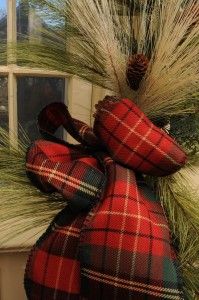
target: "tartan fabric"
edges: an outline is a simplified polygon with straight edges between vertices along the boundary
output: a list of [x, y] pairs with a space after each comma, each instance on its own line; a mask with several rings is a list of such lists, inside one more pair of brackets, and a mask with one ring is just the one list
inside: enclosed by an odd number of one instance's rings
[[71, 206], [77, 211], [91, 207], [100, 199], [101, 191], [105, 181], [105, 176], [99, 168], [97, 160], [92, 157], [85, 157], [84, 151], [81, 153], [79, 149], [70, 149], [64, 145], [62, 145], [49, 141], [41, 140], [37, 140], [28, 151], [26, 162], [26, 170], [28, 175], [37, 186], [42, 190], [46, 192], [51, 192], [56, 191], [61, 193]]
[[180, 167], [186, 162], [186, 155], [175, 141], [162, 130], [156, 127], [133, 102], [128, 99], [123, 99], [118, 102], [112, 102], [107, 110], [107, 102], [106, 98], [101, 104], [94, 123], [94, 131], [100, 138], [113, 159], [131, 168], [136, 171], [151, 175], [162, 176], [168, 175], [180, 169]]
[[176, 256], [172, 247], [170, 239], [168, 225], [166, 220], [160, 203], [151, 198], [151, 194], [146, 185], [142, 186], [137, 186], [134, 172], [117, 164], [108, 162], [107, 171], [107, 187], [102, 201], [95, 212], [93, 216], [82, 230], [81, 237], [82, 242], [80, 250], [82, 289], [83, 296], [87, 299], [118, 299], [154, 299], [158, 298], [163, 299], [183, 299], [182, 286], [178, 273]]
[[[25, 286], [28, 299], [33, 300], [67, 300], [85, 300], [158, 299], [173, 299], [180, 300], [184, 299], [182, 283], [179, 272], [175, 251], [173, 247], [166, 218], [159, 201], [140, 176], [136, 174], [129, 163], [125, 166], [115, 162], [120, 160], [124, 165], [124, 161], [119, 149], [118, 154], [119, 160], [109, 156], [106, 152], [101, 152], [105, 145], [97, 147], [100, 136], [105, 144], [107, 137], [99, 115], [96, 116], [95, 133], [100, 135], [95, 136], [90, 128], [81, 122], [68, 117], [61, 106], [54, 104], [55, 116], [52, 107], [46, 107], [40, 115], [41, 131], [46, 132], [44, 118], [51, 129], [48, 134], [53, 134], [55, 128], [62, 124], [66, 128], [72, 123], [71, 132], [76, 136], [80, 132], [78, 140], [84, 140], [83, 145], [75, 147], [62, 142], [58, 143], [42, 140], [36, 141], [28, 151], [26, 164], [28, 174], [34, 183], [46, 192], [59, 191], [70, 204], [57, 215], [47, 230], [32, 249], [27, 265], [25, 275]], [[161, 134], [161, 140], [167, 144], [168, 156], [183, 164], [185, 160], [183, 151], [165, 134]], [[105, 109], [121, 118], [122, 109], [129, 103], [126, 99], [116, 103], [102, 103], [100, 110]], [[111, 139], [117, 135], [113, 132], [125, 123], [132, 127], [132, 116], [121, 120], [118, 125], [112, 132], [107, 148], [110, 153], [113, 146]], [[177, 167], [167, 161], [160, 166], [167, 172], [166, 165], [171, 173]], [[105, 128], [109, 131], [112, 120], [105, 112], [104, 117]], [[157, 174], [157, 168], [151, 167], [145, 170]], [[157, 151], [157, 144], [152, 141], [150, 145]], [[133, 115], [136, 109], [133, 105], [129, 110]], [[179, 161], [174, 155], [178, 151]], [[130, 137], [134, 138], [132, 130]], [[131, 155], [132, 149], [127, 154]], [[71, 186], [75, 181], [75, 187]], [[96, 192], [91, 194], [91, 190]]]
[[95, 147], [100, 148], [100, 144], [98, 140], [94, 134], [92, 129], [86, 124], [74, 118], [72, 118], [68, 111], [66, 106], [62, 103], [58, 102], [58, 103], [55, 102], [50, 104], [43, 109], [40, 113], [38, 117], [38, 124], [40, 132], [44, 135], [48, 134], [48, 137], [55, 133], [56, 130], [62, 125], [66, 131], [78, 141], [84, 145]]
[[85, 214], [80, 214], [77, 219], [76, 213], [67, 206], [67, 207], [58, 214], [43, 236], [37, 241], [30, 254], [27, 264], [24, 283], [28, 299], [34, 300], [43, 299], [49, 300], [54, 299], [64, 300], [68, 299], [73, 300], [78, 300], [80, 293], [80, 262], [78, 256], [78, 252], [80, 229], [82, 226], [85, 218]]

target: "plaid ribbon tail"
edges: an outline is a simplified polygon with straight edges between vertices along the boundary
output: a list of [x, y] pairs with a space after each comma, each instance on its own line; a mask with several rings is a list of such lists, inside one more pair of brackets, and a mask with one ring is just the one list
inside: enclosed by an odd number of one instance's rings
[[80, 253], [82, 286], [81, 295], [90, 300], [129, 299], [143, 300], [148, 299], [167, 299], [180, 300], [184, 299], [183, 293], [182, 282], [180, 277], [175, 253], [171, 243], [170, 235], [168, 225], [162, 207], [146, 184], [140, 181], [138, 187], [134, 172], [128, 169], [109, 161], [107, 168], [107, 173], [108, 181], [103, 200], [98, 206], [92, 216], [86, 224], [81, 233], [81, 243]]
[[68, 206], [57, 215], [47, 230], [36, 243], [32, 249], [26, 266], [24, 282], [26, 293], [29, 300], [52, 300], [54, 299], [59, 300], [63, 299], [74, 300], [80, 300], [80, 274], [79, 245], [79, 241], [80, 229], [83, 225], [86, 215], [81, 213], [77, 218], [76, 213], [74, 213]]

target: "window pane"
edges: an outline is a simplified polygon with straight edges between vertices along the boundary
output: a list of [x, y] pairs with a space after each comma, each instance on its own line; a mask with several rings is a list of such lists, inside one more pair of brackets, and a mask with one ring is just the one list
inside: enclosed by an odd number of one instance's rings
[[[31, 140], [37, 139], [39, 137], [39, 133], [37, 127], [37, 117], [40, 111], [48, 104], [54, 102], [64, 102], [65, 86], [65, 80], [60, 78], [28, 77], [18, 78], [17, 98], [18, 104], [18, 122], [26, 132]], [[62, 128], [57, 133], [57, 137], [62, 138], [63, 134]]]
[[0, 0], [0, 41], [5, 40], [7, 35], [7, 13], [6, 0]]
[[[7, 38], [7, 11], [6, 0], [0, 0], [0, 43], [5, 42]], [[2, 62], [1, 60], [0, 64], [6, 64], [6, 62]]]
[[8, 99], [7, 82], [7, 77], [0, 77], [0, 126], [4, 128], [8, 128]]
[[17, 10], [16, 8], [17, 18], [17, 38], [20, 39], [24, 38], [22, 37], [28, 34], [29, 30], [29, 1], [27, 0], [28, 1], [23, 0], [23, 1], [18, 0], [17, 2], [16, 0]]
[[21, 40], [22, 39], [27, 38], [28, 35], [30, 37], [29, 38], [37, 36], [41, 36], [41, 29], [50, 26], [50, 24], [49, 20], [45, 17], [44, 16], [39, 8], [34, 5], [28, 0], [18, 0], [16, 1], [17, 7], [17, 38]]

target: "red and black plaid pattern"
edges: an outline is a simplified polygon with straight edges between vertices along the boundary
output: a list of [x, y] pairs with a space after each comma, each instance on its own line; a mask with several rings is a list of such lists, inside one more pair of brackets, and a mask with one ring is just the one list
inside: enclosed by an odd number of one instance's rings
[[85, 217], [85, 215], [81, 214], [77, 217], [75, 213], [67, 207], [60, 212], [44, 234], [37, 242], [31, 251], [27, 264], [24, 283], [28, 299], [35, 300], [51, 300], [55, 299], [62, 300], [80, 300], [80, 270], [79, 249], [79, 241], [80, 229], [82, 228]]
[[[91, 155], [92, 141], [95, 152], [104, 148], [99, 146], [97, 150], [98, 140], [88, 126], [69, 117], [69, 119], [61, 106], [54, 104], [44, 109], [39, 119], [39, 127], [41, 124], [41, 131], [46, 132], [44, 118], [51, 128], [47, 133], [52, 134], [57, 127], [62, 124], [66, 129], [71, 123], [72, 127], [71, 132], [74, 137], [80, 132], [78, 140], [83, 140], [83, 146], [74, 146], [41, 140], [35, 142], [29, 150], [27, 156], [27, 172], [34, 183], [46, 192], [59, 191], [70, 204], [58, 214], [43, 236], [39, 240], [32, 250], [27, 265], [25, 276], [25, 287], [29, 300], [83, 300], [160, 299], [183, 299], [182, 284], [178, 271], [178, 266], [174, 249], [171, 243], [168, 225], [162, 208], [160, 204], [143, 180], [137, 180], [133, 170], [123, 166], [117, 163], [105, 153], [96, 152]], [[116, 136], [114, 130], [126, 128], [123, 123], [126, 122], [126, 126], [132, 126], [131, 117], [122, 118], [120, 112], [131, 103], [127, 100], [122, 100], [121, 103], [116, 103], [101, 105], [101, 110], [105, 109], [115, 116], [117, 112], [121, 118], [111, 135], [109, 131], [112, 118], [108, 121], [108, 114], [104, 114], [104, 121], [108, 130], [104, 129], [99, 114], [95, 125], [95, 131], [102, 135], [104, 143], [109, 134], [108, 150], [112, 149], [111, 137]], [[161, 139], [170, 145], [168, 155], [174, 160], [175, 156], [172, 151], [176, 146], [179, 156], [184, 157], [184, 152], [164, 133]], [[175, 169], [174, 164], [166, 162], [160, 166], [166, 171], [166, 163], [171, 172]], [[118, 148], [118, 140], [115, 150], [124, 165], [122, 153]], [[157, 173], [156, 167], [149, 167], [147, 172]], [[137, 107], [133, 106], [129, 109], [134, 116]], [[157, 150], [157, 144], [153, 141], [149, 145]], [[129, 137], [134, 138], [133, 129]], [[128, 155], [132, 155], [132, 149], [129, 149]], [[54, 116], [52, 107], [56, 107]], [[167, 141], [172, 141], [173, 148]], [[105, 178], [106, 176], [106, 186], [104, 190]], [[128, 139], [123, 138], [124, 144]], [[146, 117], [142, 116], [141, 122]], [[183, 164], [185, 159], [181, 159]]]
[[61, 193], [68, 202], [75, 210], [79, 210], [91, 208], [99, 199], [101, 195], [101, 191], [105, 181], [105, 176], [99, 168], [98, 162], [95, 158], [86, 156], [84, 152], [77, 149], [71, 149], [64, 145], [63, 145], [49, 141], [41, 140], [37, 140], [28, 151], [26, 163], [26, 167], [27, 173], [30, 178], [39, 188], [45, 192], [51, 192], [56, 191]]
[[183, 299], [182, 286], [179, 276], [177, 266], [176, 256], [172, 247], [169, 232], [168, 225], [162, 208], [159, 202], [155, 199], [146, 185], [137, 186], [135, 175], [133, 171], [109, 161], [107, 168], [107, 176], [108, 180], [106, 189], [102, 201], [94, 212], [93, 216], [87, 220], [86, 225], [82, 230], [81, 235], [81, 246], [80, 250], [82, 294], [86, 299], [104, 300], [113, 299], [117, 300], [124, 299], [177, 299]]
[[118, 102], [111, 102], [109, 107], [107, 110], [107, 102], [106, 98], [100, 105], [99, 110], [96, 115], [96, 118], [94, 126], [94, 132], [101, 140], [109, 153], [113, 159], [136, 171], [151, 175], [162, 176], [168, 175], [180, 169], [180, 167], [186, 162], [186, 155], [176, 142], [163, 131], [155, 126], [133, 102], [128, 99], [123, 99]]
[[55, 133], [56, 130], [61, 126], [63, 126], [65, 130], [79, 142], [84, 145], [89, 146], [96, 147], [100, 148], [100, 143], [94, 134], [92, 129], [88, 125], [84, 123], [79, 120], [72, 118], [67, 108], [62, 102], [55, 103], [50, 104], [43, 109], [40, 113], [38, 117], [38, 126], [40, 131], [44, 136], [48, 135], [48, 137]]

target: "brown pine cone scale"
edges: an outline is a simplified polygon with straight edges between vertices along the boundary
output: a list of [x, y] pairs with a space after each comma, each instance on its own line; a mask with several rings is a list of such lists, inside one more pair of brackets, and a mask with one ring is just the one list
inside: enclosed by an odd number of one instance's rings
[[140, 89], [139, 88], [140, 83], [146, 73], [149, 62], [148, 58], [145, 55], [141, 54], [135, 54], [130, 57], [128, 61], [126, 74], [127, 80], [127, 82], [131, 89], [136, 90]]

